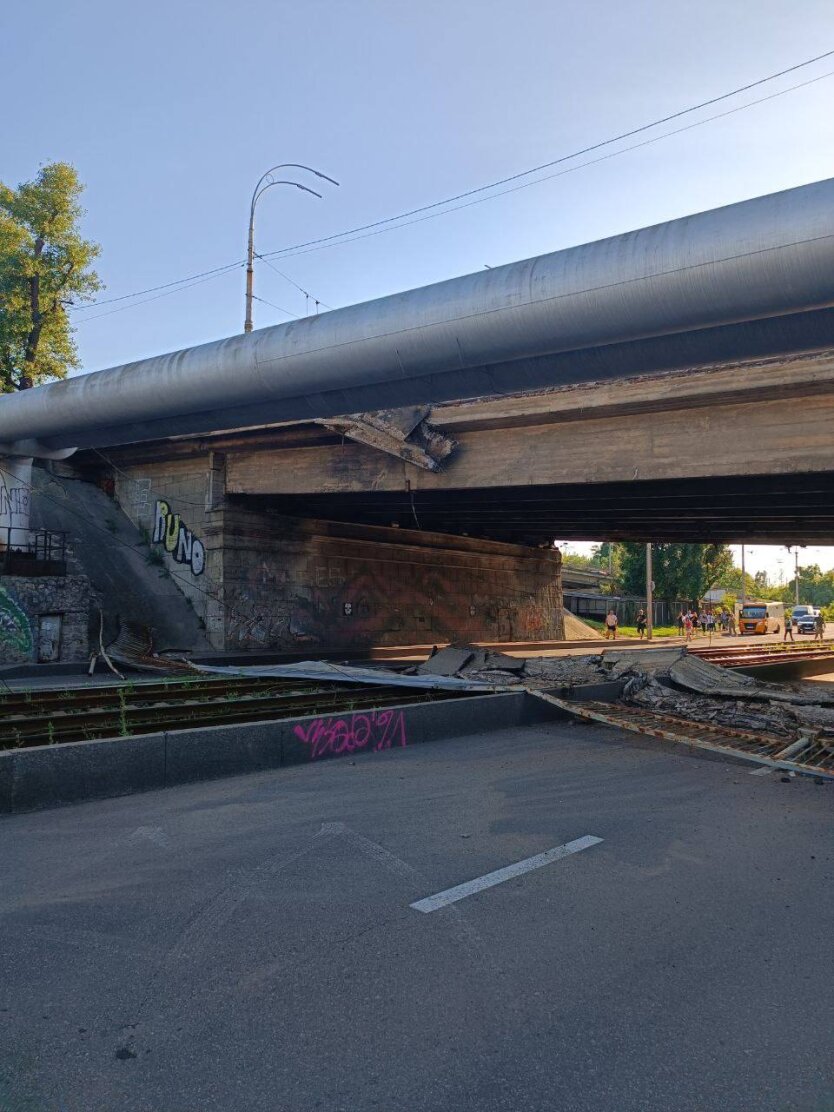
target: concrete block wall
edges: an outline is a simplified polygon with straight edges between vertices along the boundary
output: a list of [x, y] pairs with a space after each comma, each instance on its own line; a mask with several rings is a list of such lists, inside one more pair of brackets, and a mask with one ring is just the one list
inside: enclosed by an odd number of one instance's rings
[[64, 663], [85, 661], [89, 654], [89, 622], [94, 599], [89, 581], [83, 574], [63, 577], [29, 577], [5, 576], [0, 578], [0, 664], [28, 663], [46, 659]]
[[[204, 623], [208, 640], [219, 651], [274, 651], [325, 648], [357, 649], [370, 644], [389, 645], [457, 640], [546, 640], [564, 637], [560, 557], [557, 551], [412, 530], [298, 519], [272, 513], [267, 502], [224, 495], [224, 458], [205, 451], [184, 458], [121, 464], [113, 475], [115, 497], [133, 522], [146, 530], [154, 550]], [[167, 514], [160, 531], [158, 512], [161, 501]]]
[[559, 552], [427, 532], [273, 517], [230, 507], [224, 512], [223, 571], [227, 650], [293, 649], [304, 645], [339, 648], [462, 640], [543, 640], [564, 637]]
[[[212, 452], [198, 453], [185, 458], [121, 466], [113, 471], [114, 496], [127, 516], [146, 533], [153, 553], [167, 569], [204, 624], [210, 644], [222, 649], [225, 635], [222, 604], [222, 538], [216, 511], [222, 504], [222, 483], [219, 494], [217, 478], [220, 465]], [[159, 522], [164, 509], [164, 523]]]

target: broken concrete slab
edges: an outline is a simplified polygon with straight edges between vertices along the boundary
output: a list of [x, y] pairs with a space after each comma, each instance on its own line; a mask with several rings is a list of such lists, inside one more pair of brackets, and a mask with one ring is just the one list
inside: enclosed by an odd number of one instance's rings
[[705, 695], [713, 695], [739, 699], [765, 700], [800, 705], [834, 705], [834, 692], [829, 693], [822, 689], [824, 685], [817, 685], [821, 690], [808, 694], [801, 693], [785, 685], [764, 682], [687, 654], [672, 664], [668, 672], [674, 683], [685, 689]]
[[418, 674], [422, 674], [446, 676], [453, 676], [466, 666], [472, 659], [474, 654], [473, 650], [459, 648], [447, 647], [440, 650], [417, 668]]
[[486, 662], [485, 667], [489, 669], [505, 671], [513, 673], [520, 673], [524, 671], [525, 667], [525, 659], [510, 656], [502, 653], [491, 652], [486, 655]]

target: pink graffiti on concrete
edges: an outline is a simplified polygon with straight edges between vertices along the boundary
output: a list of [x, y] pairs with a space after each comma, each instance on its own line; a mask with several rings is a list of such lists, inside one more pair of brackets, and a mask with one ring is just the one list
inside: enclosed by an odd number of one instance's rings
[[403, 710], [382, 710], [353, 713], [349, 718], [319, 718], [304, 724], [298, 723], [292, 728], [297, 738], [310, 747], [310, 759], [314, 760], [327, 756], [338, 756], [364, 749], [377, 752], [394, 746], [407, 747], [407, 734]]

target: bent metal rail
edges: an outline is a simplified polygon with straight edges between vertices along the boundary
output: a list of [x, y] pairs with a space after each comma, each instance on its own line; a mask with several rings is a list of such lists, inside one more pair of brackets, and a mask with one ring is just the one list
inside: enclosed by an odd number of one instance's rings
[[598, 702], [575, 702], [538, 691], [531, 690], [530, 694], [575, 716], [609, 725], [632, 732], [734, 757], [777, 769], [800, 772], [834, 780], [834, 745], [827, 741], [804, 734], [792, 741], [776, 735], [697, 722], [641, 708]]

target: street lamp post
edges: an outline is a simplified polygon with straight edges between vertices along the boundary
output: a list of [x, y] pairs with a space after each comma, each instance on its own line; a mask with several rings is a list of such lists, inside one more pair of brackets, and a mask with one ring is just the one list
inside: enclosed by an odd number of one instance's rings
[[789, 553], [794, 549], [795, 563], [795, 576], [794, 580], [795, 592], [795, 604], [798, 608], [800, 604], [800, 576], [799, 553], [799, 549], [804, 546], [798, 545], [794, 546], [787, 544], [786, 548]]
[[744, 609], [746, 605], [746, 580], [745, 557], [745, 547], [743, 543], [741, 546], [741, 608]]
[[647, 605], [647, 640], [651, 642], [653, 634], [653, 602], [654, 588], [652, 558], [652, 544], [647, 542], [646, 549], [646, 583]]
[[799, 554], [799, 546], [797, 546], [795, 553], [795, 602], [796, 606], [800, 606], [800, 577]]
[[253, 329], [252, 311], [254, 272], [254, 221], [256, 204], [265, 191], [275, 185], [285, 185], [292, 186], [320, 198], [321, 194], [305, 185], [294, 181], [273, 178], [273, 174], [279, 169], [295, 168], [307, 171], [324, 180], [338, 186], [340, 184], [325, 174], [303, 164], [280, 164], [273, 167], [260, 177], [251, 198], [248, 231], [246, 280], [246, 305], [244, 331], [249, 334]]

